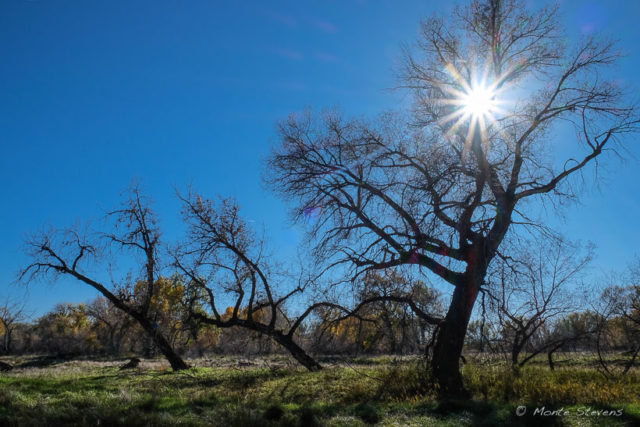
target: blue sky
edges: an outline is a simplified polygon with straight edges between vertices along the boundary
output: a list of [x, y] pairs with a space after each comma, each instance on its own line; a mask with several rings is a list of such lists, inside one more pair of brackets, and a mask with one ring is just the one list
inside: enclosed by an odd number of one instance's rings
[[[396, 84], [393, 71], [402, 43], [415, 41], [420, 18], [437, 12], [447, 14], [453, 7], [453, 3], [424, 1], [187, 1], [4, 0], [0, 4], [0, 173], [1, 190], [0, 297], [8, 293], [19, 295], [23, 290], [10, 286], [25, 258], [21, 253], [24, 237], [48, 224], [60, 227], [95, 218], [118, 203], [120, 193], [135, 179], [140, 180], [155, 203], [167, 241], [179, 237], [182, 230], [174, 187], [183, 188], [189, 183], [208, 196], [236, 196], [248, 218], [264, 224], [276, 252], [292, 253], [300, 234], [287, 224], [287, 206], [263, 188], [260, 178], [263, 162], [273, 140], [276, 121], [305, 108], [340, 107], [346, 114], [369, 115], [400, 105], [403, 96], [388, 90]], [[639, 160], [624, 163], [607, 158], [603, 171], [606, 183], [583, 194], [583, 204], [566, 209], [566, 222], [554, 221], [574, 239], [593, 240], [599, 247], [596, 270], [621, 269], [640, 249]], [[567, 32], [574, 36], [601, 30], [619, 40], [627, 55], [615, 73], [640, 94], [636, 74], [640, 66], [640, 28], [637, 24], [640, 8], [636, 1], [564, 1], [559, 2]], [[96, 296], [90, 289], [69, 279], [52, 286], [41, 284], [30, 287], [28, 306], [34, 315], [42, 314], [59, 302], [84, 301]], [[634, 141], [630, 150], [640, 158], [638, 144]]]

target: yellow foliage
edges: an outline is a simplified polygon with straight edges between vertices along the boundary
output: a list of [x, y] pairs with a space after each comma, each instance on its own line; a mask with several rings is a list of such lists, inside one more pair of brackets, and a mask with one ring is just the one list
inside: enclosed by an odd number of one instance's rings
[[[253, 312], [252, 315], [253, 320], [257, 322], [268, 322], [271, 316], [270, 309], [266, 307], [260, 309]], [[225, 311], [221, 316], [223, 321], [228, 321], [233, 317], [234, 307], [228, 306]], [[248, 313], [248, 308], [242, 308], [238, 310], [238, 319], [247, 319]]]

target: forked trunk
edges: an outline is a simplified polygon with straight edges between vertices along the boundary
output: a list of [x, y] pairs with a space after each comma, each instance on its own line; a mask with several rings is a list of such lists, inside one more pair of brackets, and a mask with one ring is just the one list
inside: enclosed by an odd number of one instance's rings
[[438, 388], [438, 392], [441, 397], [467, 397], [468, 393], [464, 389], [459, 363], [462, 352], [467, 327], [477, 296], [479, 287], [476, 281], [468, 281], [456, 287], [454, 291], [448, 312], [438, 331], [431, 361], [431, 368], [434, 379]]

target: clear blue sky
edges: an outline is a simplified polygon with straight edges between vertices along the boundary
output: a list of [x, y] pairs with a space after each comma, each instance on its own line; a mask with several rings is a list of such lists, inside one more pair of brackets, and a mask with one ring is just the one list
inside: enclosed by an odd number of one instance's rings
[[[3, 0], [0, 4], [0, 226], [0, 296], [22, 292], [9, 286], [25, 259], [21, 252], [23, 237], [47, 224], [61, 227], [97, 217], [118, 202], [120, 193], [134, 179], [139, 179], [155, 202], [168, 241], [180, 235], [179, 208], [173, 188], [192, 184], [206, 195], [236, 196], [249, 218], [265, 225], [276, 250], [291, 254], [299, 234], [286, 223], [286, 206], [263, 188], [260, 179], [262, 163], [274, 138], [274, 122], [308, 106], [317, 108], [339, 106], [346, 114], [367, 115], [398, 106], [403, 98], [385, 89], [395, 86], [393, 68], [403, 42], [414, 42], [421, 17], [453, 9], [449, 2], [415, 1], [273, 1]], [[608, 160], [602, 189], [585, 193], [582, 205], [567, 210], [565, 229], [572, 238], [589, 239], [599, 245], [597, 268], [622, 268], [636, 252], [640, 238], [640, 170], [637, 159], [624, 164]], [[564, 1], [559, 2], [568, 32], [574, 36], [601, 30], [621, 40], [621, 47], [629, 54], [616, 73], [640, 94], [636, 71], [640, 69], [640, 4], [635, 1]], [[88, 287], [63, 279], [54, 286], [38, 285], [30, 287], [29, 308], [38, 316], [59, 302], [85, 301], [96, 296]], [[631, 150], [640, 158], [638, 143]]]

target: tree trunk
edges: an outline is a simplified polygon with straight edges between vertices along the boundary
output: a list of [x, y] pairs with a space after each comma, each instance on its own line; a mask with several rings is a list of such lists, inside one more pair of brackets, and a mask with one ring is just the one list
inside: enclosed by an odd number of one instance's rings
[[511, 367], [513, 371], [518, 371], [519, 365], [519, 356], [521, 352], [524, 345], [524, 342], [520, 343], [518, 343], [518, 333], [516, 332], [515, 342], [514, 342], [511, 353]]
[[109, 351], [111, 355], [116, 355], [117, 353], [115, 341], [115, 327], [108, 326], [109, 328], [109, 342], [108, 347], [109, 345]]
[[12, 336], [12, 332], [10, 328], [6, 326], [5, 327], [4, 346], [4, 350], [6, 354], [10, 354], [11, 352]]
[[318, 371], [322, 369], [322, 367], [315, 359], [310, 356], [288, 336], [281, 334], [277, 333], [273, 335], [273, 336], [276, 341], [288, 350], [293, 357], [301, 364], [310, 371]]
[[383, 316], [384, 322], [387, 329], [387, 332], [390, 346], [389, 351], [391, 354], [395, 354], [397, 345], [396, 344], [395, 336], [393, 328], [393, 326], [389, 317], [389, 315], [385, 307], [385, 312]]
[[553, 371], [555, 367], [553, 360], [553, 353], [560, 349], [564, 344], [565, 346], [565, 342], [560, 342], [559, 344], [554, 346], [548, 350], [547, 354], [548, 358], [548, 362], [550, 370]]
[[459, 363], [462, 352], [467, 327], [479, 289], [477, 282], [467, 281], [455, 287], [447, 315], [439, 328], [433, 351], [431, 366], [432, 373], [441, 397], [468, 397], [468, 393], [464, 389], [461, 374], [459, 368]]
[[170, 364], [171, 368], [175, 371], [181, 370], [189, 368], [188, 364], [175, 352], [173, 348], [162, 334], [162, 333], [155, 328], [146, 318], [142, 317], [137, 319], [141, 325], [152, 339], [157, 348], [164, 356]]

